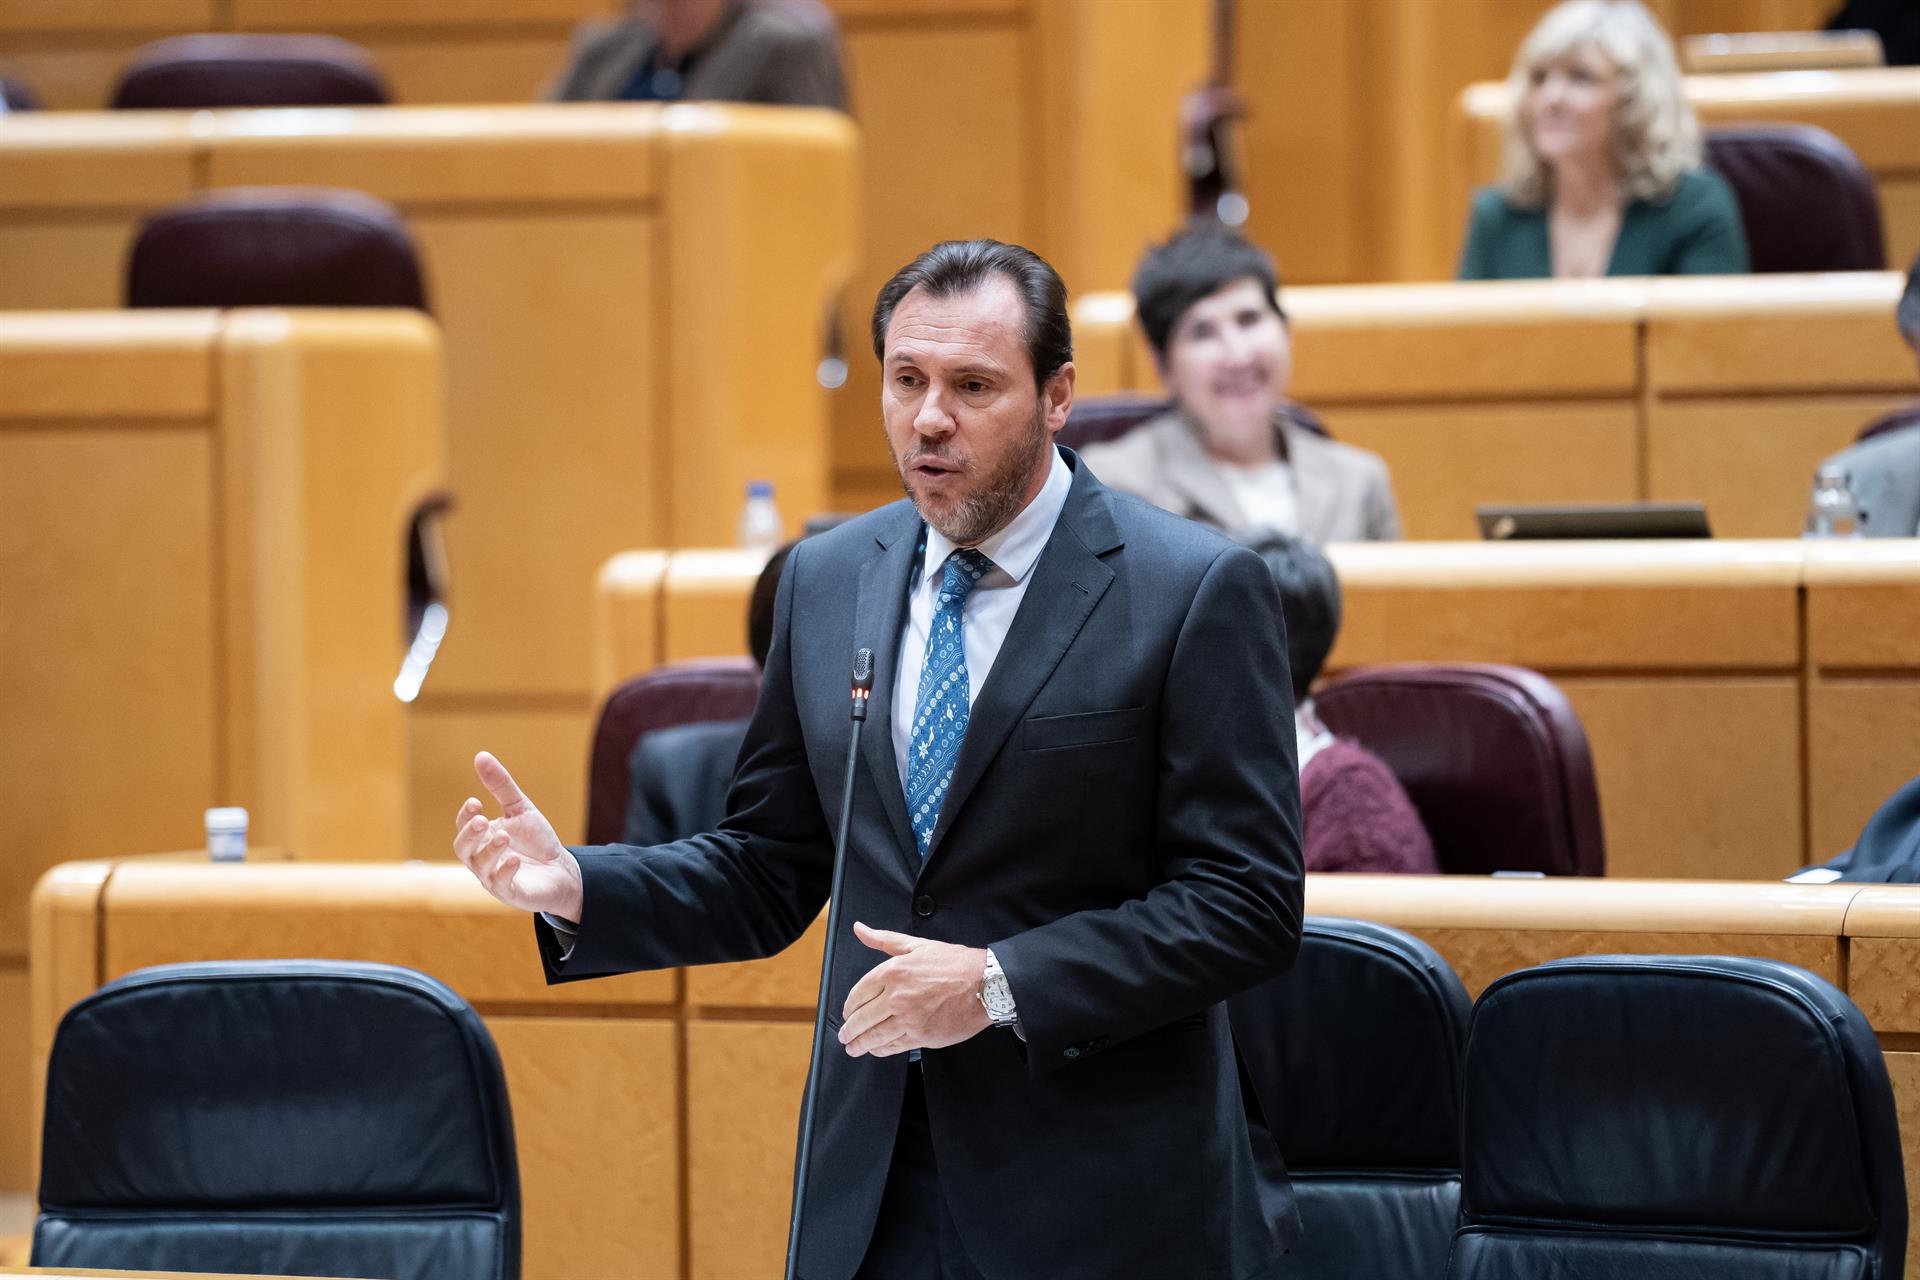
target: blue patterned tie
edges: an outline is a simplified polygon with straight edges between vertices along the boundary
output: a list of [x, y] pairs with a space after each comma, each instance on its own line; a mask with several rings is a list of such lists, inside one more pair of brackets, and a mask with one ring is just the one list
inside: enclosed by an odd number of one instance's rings
[[949, 557], [929, 633], [925, 662], [920, 677], [910, 740], [906, 788], [909, 813], [920, 856], [926, 857], [969, 720], [970, 692], [963, 640], [963, 614], [966, 598], [982, 576], [995, 566], [978, 550], [957, 549]]

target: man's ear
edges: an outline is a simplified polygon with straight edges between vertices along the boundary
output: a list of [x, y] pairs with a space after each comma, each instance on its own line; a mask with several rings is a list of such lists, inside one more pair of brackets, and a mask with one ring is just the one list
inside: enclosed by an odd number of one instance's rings
[[1072, 361], [1064, 364], [1049, 378], [1042, 391], [1042, 396], [1045, 406], [1045, 418], [1046, 428], [1049, 433], [1057, 433], [1065, 424], [1071, 410], [1076, 379], [1076, 369]]

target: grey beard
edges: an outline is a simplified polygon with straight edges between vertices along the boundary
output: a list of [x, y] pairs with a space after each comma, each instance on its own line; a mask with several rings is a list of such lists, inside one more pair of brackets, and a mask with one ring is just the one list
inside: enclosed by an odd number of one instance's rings
[[1034, 467], [1045, 463], [1051, 442], [1045, 427], [1045, 405], [1037, 409], [1026, 436], [1027, 449], [1024, 466], [1017, 460], [1002, 473], [992, 477], [983, 491], [958, 501], [943, 514], [937, 516], [918, 501], [907, 482], [904, 464], [899, 467], [903, 489], [927, 524], [958, 546], [973, 547], [1005, 526], [1021, 509]]

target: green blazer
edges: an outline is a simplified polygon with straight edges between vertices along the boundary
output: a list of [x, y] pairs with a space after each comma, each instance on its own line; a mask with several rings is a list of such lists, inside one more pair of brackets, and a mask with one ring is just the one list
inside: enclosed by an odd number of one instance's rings
[[[1740, 274], [1749, 271], [1749, 254], [1737, 200], [1724, 179], [1703, 167], [1687, 172], [1665, 201], [1634, 200], [1627, 205], [1606, 272], [1609, 276]], [[1457, 274], [1463, 280], [1551, 277], [1552, 273], [1547, 210], [1514, 208], [1497, 188], [1487, 187], [1475, 193], [1466, 240]]]

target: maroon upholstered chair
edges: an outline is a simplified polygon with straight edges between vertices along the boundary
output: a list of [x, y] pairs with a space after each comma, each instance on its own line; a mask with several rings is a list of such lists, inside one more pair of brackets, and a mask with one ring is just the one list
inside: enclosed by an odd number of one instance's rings
[[658, 668], [630, 679], [614, 689], [602, 706], [592, 742], [586, 843], [597, 845], [620, 841], [629, 797], [628, 759], [643, 733], [688, 723], [741, 718], [752, 714], [757, 698], [761, 674], [750, 658], [695, 660]]
[[1802, 124], [1763, 124], [1710, 129], [1705, 133], [1706, 163], [1727, 181], [1738, 197], [1754, 273], [1879, 270], [1885, 267], [1881, 214], [1873, 179], [1845, 143], [1825, 130]]
[[1328, 681], [1314, 693], [1321, 720], [1337, 735], [1353, 738], [1383, 759], [1405, 787], [1431, 836], [1442, 872], [1483, 874], [1498, 871], [1538, 871], [1560, 875], [1603, 875], [1604, 855], [1596, 782], [1586, 733], [1563, 692], [1545, 677], [1524, 668], [1486, 664], [1405, 664], [1354, 669]]
[[148, 218], [135, 238], [127, 273], [127, 305], [134, 307], [358, 306], [428, 308], [419, 252], [403, 218], [388, 204], [361, 192], [328, 188], [233, 188], [210, 193], [166, 208]]
[[1875, 437], [1920, 426], [1920, 404], [1915, 404], [1891, 412], [1873, 421], [1863, 428], [1856, 437], [1856, 443]]
[[16, 78], [0, 76], [0, 114], [15, 112], [39, 110], [42, 106], [41, 100], [29, 85]]
[[333, 36], [202, 34], [159, 39], [136, 50], [115, 91], [111, 106], [122, 109], [197, 109], [206, 108], [385, 105], [390, 98], [371, 57], [357, 45]]
[[[1073, 405], [1068, 419], [1056, 437], [1058, 443], [1079, 450], [1088, 445], [1113, 441], [1168, 409], [1171, 402], [1163, 397], [1130, 393], [1079, 398]], [[1300, 404], [1290, 404], [1286, 410], [1300, 428], [1324, 437], [1330, 434], [1317, 416]]]

